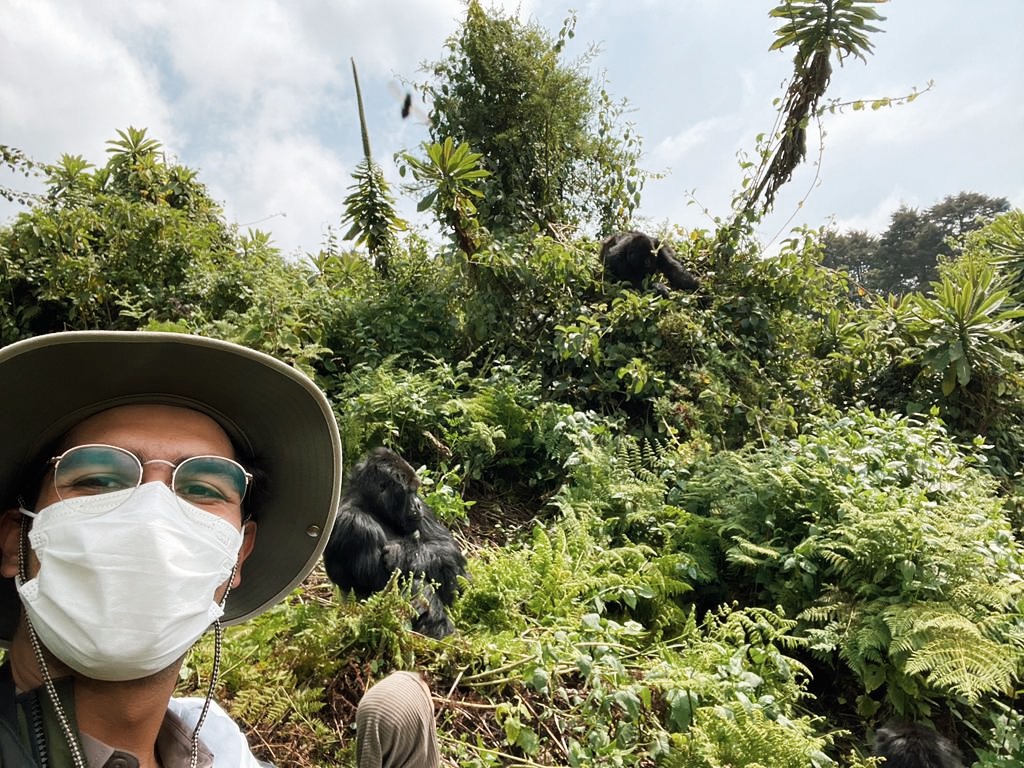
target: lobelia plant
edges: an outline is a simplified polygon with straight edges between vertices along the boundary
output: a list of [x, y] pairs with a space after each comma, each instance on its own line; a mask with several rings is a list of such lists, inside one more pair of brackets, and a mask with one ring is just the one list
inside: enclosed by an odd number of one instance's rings
[[366, 121], [355, 61], [351, 60], [356, 93], [364, 157], [352, 175], [356, 182], [351, 188], [353, 192], [344, 200], [345, 211], [342, 222], [351, 224], [344, 236], [344, 240], [354, 240], [356, 245], [366, 245], [378, 273], [383, 277], [388, 277], [391, 262], [398, 247], [394, 233], [407, 229], [407, 223], [396, 214], [394, 200], [382, 171], [372, 158]]

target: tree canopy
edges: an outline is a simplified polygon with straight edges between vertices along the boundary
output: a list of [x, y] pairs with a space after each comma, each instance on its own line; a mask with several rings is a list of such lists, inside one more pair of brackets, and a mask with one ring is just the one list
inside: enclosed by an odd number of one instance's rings
[[625, 225], [638, 204], [644, 176], [637, 166], [641, 143], [630, 127], [619, 124], [624, 108], [596, 85], [583, 69], [587, 59], [566, 64], [561, 59], [566, 41], [574, 35], [575, 17], [569, 16], [556, 39], [539, 26], [485, 11], [478, 0], [470, 0], [462, 28], [447, 41], [447, 55], [427, 67], [432, 79], [423, 87], [431, 103], [430, 134], [435, 143], [450, 137], [483, 155], [482, 167], [491, 174], [481, 183], [480, 222], [495, 233], [509, 233], [534, 227], [543, 232], [553, 224], [575, 229], [587, 224], [604, 233]]
[[922, 212], [903, 204], [892, 214], [886, 231], [877, 236], [861, 231], [842, 233], [831, 232], [826, 236], [824, 264], [834, 268], [847, 270], [857, 283], [866, 289], [878, 292], [900, 294], [925, 288], [936, 279], [941, 260], [952, 256], [960, 238], [992, 221], [997, 215], [1010, 209], [1009, 201], [1002, 197], [990, 197], [976, 192], [962, 192], [949, 196]]

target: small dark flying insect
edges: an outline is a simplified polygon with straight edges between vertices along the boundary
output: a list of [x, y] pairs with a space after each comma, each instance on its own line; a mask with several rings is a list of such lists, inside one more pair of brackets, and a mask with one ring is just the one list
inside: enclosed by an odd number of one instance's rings
[[414, 101], [414, 91], [409, 89], [400, 87], [398, 83], [394, 81], [389, 81], [388, 87], [397, 102], [401, 102], [401, 118], [414, 120], [425, 125], [429, 125], [429, 119], [423, 110]]

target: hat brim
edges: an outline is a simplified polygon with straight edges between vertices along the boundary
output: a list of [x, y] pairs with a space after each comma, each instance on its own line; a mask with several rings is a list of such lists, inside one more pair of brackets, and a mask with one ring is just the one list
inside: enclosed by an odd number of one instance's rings
[[[228, 342], [187, 334], [142, 332], [80, 331], [49, 334], [12, 344], [0, 350], [0, 498], [7, 500], [15, 491], [31, 461], [39, 460], [38, 452], [84, 418], [112, 407], [130, 403], [163, 403], [192, 408], [211, 416], [265, 472], [264, 484], [255, 495], [259, 507], [250, 510], [258, 520], [255, 545], [243, 567], [241, 584], [229, 594], [222, 623], [235, 624], [262, 612], [296, 587], [316, 564], [330, 535], [339, 500], [342, 474], [341, 446], [334, 414], [324, 394], [307, 376], [266, 354]], [[12, 579], [0, 580], [0, 643], [9, 644], [20, 614], [20, 602]]]

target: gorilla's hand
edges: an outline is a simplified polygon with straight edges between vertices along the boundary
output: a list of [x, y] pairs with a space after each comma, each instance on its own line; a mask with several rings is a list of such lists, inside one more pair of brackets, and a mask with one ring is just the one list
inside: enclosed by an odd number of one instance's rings
[[382, 548], [382, 557], [385, 568], [389, 571], [400, 570], [404, 560], [403, 547], [401, 542], [396, 540], [386, 542]]

